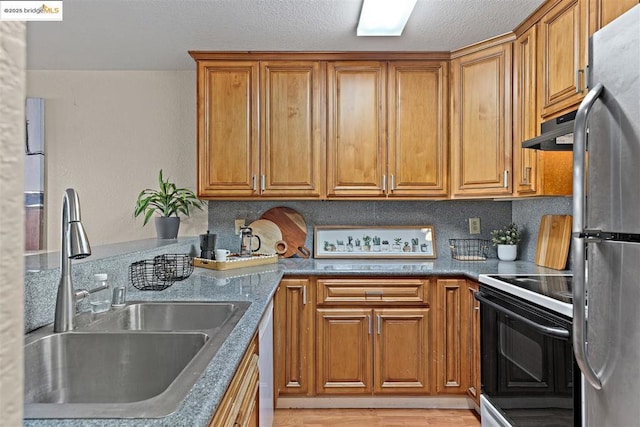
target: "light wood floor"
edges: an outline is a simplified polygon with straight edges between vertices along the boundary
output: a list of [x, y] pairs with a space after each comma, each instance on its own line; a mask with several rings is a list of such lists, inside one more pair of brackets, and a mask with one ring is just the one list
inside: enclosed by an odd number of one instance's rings
[[346, 426], [350, 427], [365, 426], [382, 426], [389, 427], [393, 426], [464, 427], [480, 427], [480, 422], [474, 410], [427, 409], [276, 409], [273, 426], [278, 427], [308, 426], [313, 427], [329, 427]]

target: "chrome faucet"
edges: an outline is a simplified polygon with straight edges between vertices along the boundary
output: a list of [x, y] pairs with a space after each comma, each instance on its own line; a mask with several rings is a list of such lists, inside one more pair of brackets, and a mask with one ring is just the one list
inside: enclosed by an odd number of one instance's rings
[[60, 267], [60, 277], [57, 294], [54, 323], [54, 332], [63, 332], [73, 330], [75, 326], [75, 317], [76, 305], [78, 298], [88, 296], [88, 291], [75, 292], [73, 287], [71, 273], [71, 259], [81, 259], [91, 255], [91, 248], [83, 226], [80, 220], [80, 205], [77, 193], [74, 189], [70, 188], [65, 191], [63, 200], [62, 215]]

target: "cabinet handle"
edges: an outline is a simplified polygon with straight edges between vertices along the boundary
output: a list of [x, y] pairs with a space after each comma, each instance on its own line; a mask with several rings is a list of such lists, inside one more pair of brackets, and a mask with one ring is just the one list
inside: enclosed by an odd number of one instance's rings
[[256, 183], [256, 177], [254, 174], [252, 177], [252, 190], [255, 192], [257, 190]]
[[394, 191], [395, 187], [395, 178], [393, 174], [391, 176], [390, 187], [390, 191]]
[[365, 292], [365, 296], [382, 296], [384, 295], [384, 291], [380, 290], [366, 290]]
[[382, 178], [382, 191], [385, 192], [386, 192], [386, 175], [383, 175]]
[[307, 290], [306, 285], [304, 285], [302, 290], [303, 304], [304, 305], [308, 304], [307, 303]]
[[507, 170], [505, 170], [503, 174], [503, 186], [504, 188], [508, 188], [509, 187], [508, 182], [509, 171]]
[[371, 315], [367, 315], [368, 323], [368, 334], [371, 335], [372, 333], [372, 326]]
[[525, 184], [529, 185], [530, 183], [530, 177], [531, 167], [525, 167]]
[[378, 314], [377, 317], [377, 334], [380, 335], [381, 333], [381, 315]]
[[263, 173], [261, 176], [261, 191], [264, 192], [265, 190], [265, 176]]
[[582, 91], [581, 87], [580, 86], [580, 74], [584, 73], [586, 71], [583, 69], [579, 69], [577, 70], [576, 71], [575, 83], [576, 87], [576, 93], [581, 93]]

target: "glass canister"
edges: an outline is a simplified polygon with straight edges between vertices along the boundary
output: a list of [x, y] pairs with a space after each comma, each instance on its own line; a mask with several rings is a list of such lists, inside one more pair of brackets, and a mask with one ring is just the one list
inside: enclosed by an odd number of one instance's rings
[[90, 299], [91, 311], [94, 313], [100, 313], [109, 310], [111, 306], [111, 296], [110, 287], [108, 283], [108, 275], [104, 273], [94, 274], [94, 286], [89, 298]]

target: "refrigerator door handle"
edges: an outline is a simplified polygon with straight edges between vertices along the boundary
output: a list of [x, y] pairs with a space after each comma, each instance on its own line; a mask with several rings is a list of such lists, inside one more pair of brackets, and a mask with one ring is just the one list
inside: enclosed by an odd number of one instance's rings
[[586, 138], [587, 132], [587, 122], [589, 114], [595, 102], [603, 92], [604, 86], [599, 82], [584, 98], [576, 114], [574, 130], [573, 165], [573, 267], [574, 271], [573, 286], [573, 343], [576, 360], [586, 380], [598, 391], [602, 388], [601, 380], [591, 365], [586, 350], [586, 325], [585, 264], [585, 256], [586, 244], [585, 239], [581, 236], [584, 231], [585, 221], [585, 202], [586, 186], [585, 179], [586, 173], [585, 169], [587, 144]]

